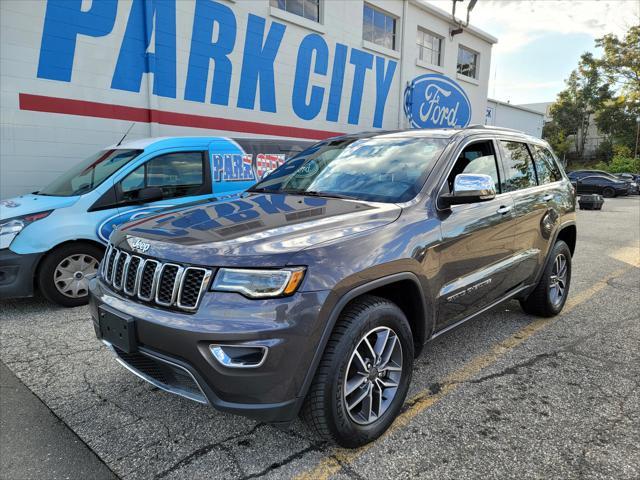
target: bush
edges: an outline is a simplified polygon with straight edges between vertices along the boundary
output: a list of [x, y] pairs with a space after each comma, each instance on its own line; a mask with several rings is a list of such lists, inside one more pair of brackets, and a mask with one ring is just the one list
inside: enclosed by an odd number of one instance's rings
[[613, 147], [614, 156], [609, 163], [601, 162], [598, 163], [595, 168], [599, 170], [603, 170], [612, 173], [621, 173], [625, 172], [636, 173], [640, 172], [640, 158], [632, 158], [632, 153], [628, 146], [624, 145], [617, 145]]

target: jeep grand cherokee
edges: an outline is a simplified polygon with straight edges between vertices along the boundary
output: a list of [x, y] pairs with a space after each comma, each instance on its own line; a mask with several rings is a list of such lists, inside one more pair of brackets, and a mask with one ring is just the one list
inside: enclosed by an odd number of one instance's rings
[[91, 282], [91, 310], [96, 334], [129, 370], [158, 387], [223, 410], [275, 423], [289, 423], [299, 412], [322, 436], [348, 447], [359, 446], [380, 436], [396, 418], [409, 388], [414, 358], [428, 341], [508, 299], [517, 298], [526, 312], [543, 316], [557, 315], [564, 306], [569, 289], [576, 237], [574, 189], [546, 143], [541, 140], [510, 130], [473, 127], [460, 130], [416, 130], [348, 135], [323, 141], [302, 152], [236, 199], [168, 211], [127, 224], [113, 233], [98, 277]]

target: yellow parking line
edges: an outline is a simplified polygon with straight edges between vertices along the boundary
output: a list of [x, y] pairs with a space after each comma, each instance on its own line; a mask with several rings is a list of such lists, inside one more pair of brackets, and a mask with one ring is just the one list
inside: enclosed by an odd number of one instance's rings
[[636, 267], [640, 268], [640, 240], [637, 244], [629, 246], [623, 247], [613, 252], [610, 256], [615, 259], [626, 263]]
[[[474, 358], [447, 376], [442, 383], [441, 389], [435, 394], [427, 390], [421, 391], [408, 400], [409, 408], [400, 414], [389, 429], [384, 435], [388, 435], [396, 430], [405, 426], [416, 416], [432, 406], [457, 389], [460, 384], [470, 379], [482, 370], [497, 361], [501, 356], [522, 343], [544, 327], [562, 317], [562, 315], [554, 318], [538, 318], [509, 337], [495, 345], [487, 352]], [[373, 446], [375, 442], [354, 450], [340, 449], [335, 449], [331, 455], [322, 459], [316, 467], [297, 476], [296, 480], [322, 480], [327, 479], [336, 474], [342, 469], [342, 465], [351, 463]], [[572, 296], [568, 299], [563, 310], [564, 315], [592, 297], [607, 286], [607, 282], [623, 274], [629, 267], [625, 267], [607, 275], [595, 283], [591, 287]]]

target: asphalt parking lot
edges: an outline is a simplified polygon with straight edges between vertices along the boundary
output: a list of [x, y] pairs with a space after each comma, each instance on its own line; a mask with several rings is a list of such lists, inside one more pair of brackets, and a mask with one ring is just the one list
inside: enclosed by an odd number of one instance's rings
[[[64, 311], [37, 299], [3, 302], [0, 314], [0, 359], [80, 440], [104, 462], [91, 476], [133, 478], [377, 478], [640, 478], [640, 217], [640, 196], [607, 200], [602, 211], [579, 211], [579, 232], [570, 296], [563, 314], [550, 320], [524, 315], [515, 301], [504, 305], [433, 341], [416, 363], [412, 387], [403, 412], [389, 432], [378, 441], [359, 450], [342, 450], [318, 441], [300, 422], [284, 431], [240, 417], [229, 415], [160, 391], [129, 374], [95, 338], [86, 307]], [[2, 453], [3, 478], [36, 478], [27, 469], [30, 459], [11, 459], [7, 449]], [[85, 454], [77, 456], [75, 462], [96, 462]], [[2, 408], [3, 424], [13, 412]], [[14, 441], [3, 432], [2, 443]]]

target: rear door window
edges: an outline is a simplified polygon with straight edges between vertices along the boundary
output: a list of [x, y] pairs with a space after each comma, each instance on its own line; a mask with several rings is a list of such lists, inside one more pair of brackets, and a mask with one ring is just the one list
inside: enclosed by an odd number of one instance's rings
[[537, 186], [537, 182], [534, 164], [528, 148], [526, 144], [521, 142], [501, 140], [500, 143], [502, 148], [504, 173], [503, 187], [503, 191], [508, 192]]
[[537, 145], [530, 145], [533, 152], [535, 165], [539, 183], [542, 184], [550, 183], [561, 180], [562, 177], [558, 166], [551, 152], [544, 147]]

